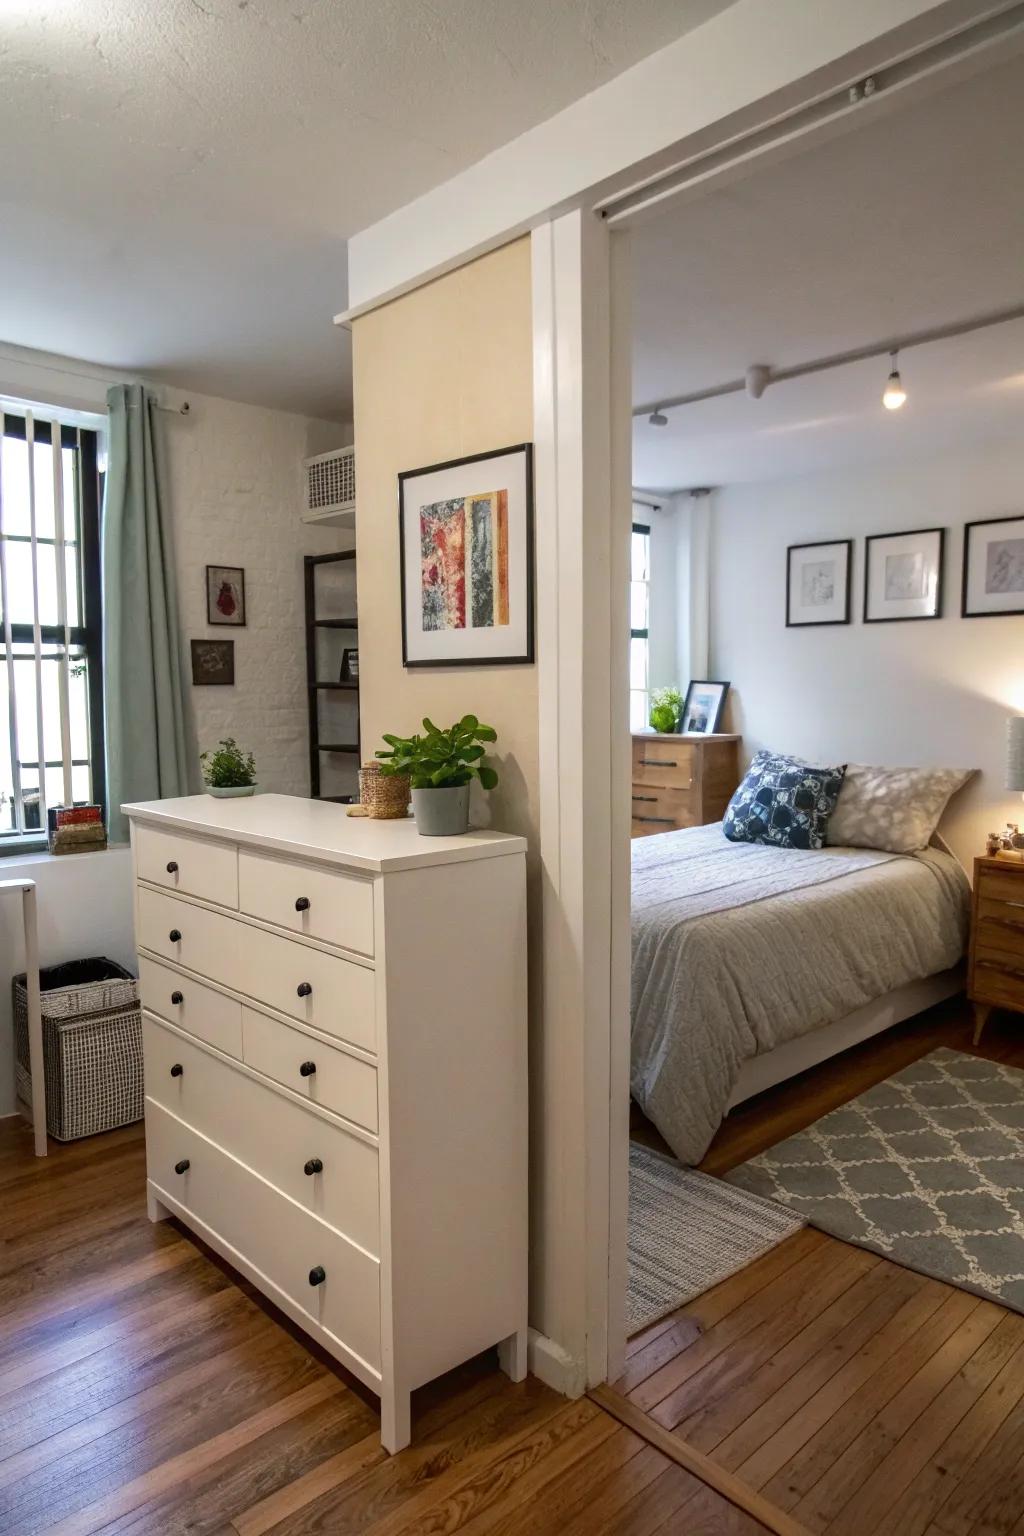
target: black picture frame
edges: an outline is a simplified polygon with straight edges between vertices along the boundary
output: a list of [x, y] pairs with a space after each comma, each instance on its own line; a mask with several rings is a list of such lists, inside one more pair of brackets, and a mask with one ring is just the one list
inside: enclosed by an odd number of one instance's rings
[[[403, 666], [408, 669], [444, 667], [527, 665], [535, 662], [535, 581], [533, 445], [527, 441], [398, 473], [398, 482], [402, 651]], [[405, 496], [407, 484], [417, 478], [516, 454], [523, 456], [525, 487], [525, 650], [515, 654], [436, 658], [410, 658], [406, 588], [406, 551]]]
[[234, 657], [234, 641], [217, 639], [192, 639], [190, 643], [193, 686], [233, 686], [235, 682]]
[[[854, 548], [854, 540], [850, 538], [813, 540], [787, 546], [786, 585], [786, 628], [819, 628], [849, 625], [852, 621], [852, 583]], [[846, 548], [846, 573], [844, 597], [844, 617], [819, 620], [797, 619], [792, 618], [791, 601], [793, 556], [803, 550], [817, 548]]]
[[[715, 735], [718, 731], [731, 682], [722, 680], [690, 680], [679, 719], [677, 734], [688, 735], [703, 737]], [[695, 732], [686, 731], [685, 727], [689, 714], [691, 697], [695, 689], [717, 688], [721, 690], [714, 716], [707, 730]]]
[[964, 525], [961, 582], [961, 618], [1004, 617], [1024, 615], [1024, 606], [1011, 609], [1001, 609], [981, 610], [969, 608], [969, 585], [972, 548], [972, 533], [973, 529], [1002, 524], [1021, 523], [1024, 530], [1024, 514], [975, 520]]
[[[930, 621], [942, 617], [944, 593], [946, 541], [946, 528], [931, 527], [922, 529], [900, 530], [889, 533], [866, 536], [863, 581], [863, 623], [885, 623]], [[888, 539], [930, 536], [937, 534], [939, 539], [937, 579], [934, 611], [926, 614], [891, 616], [871, 616], [869, 604], [872, 554], [872, 545]]]
[[[247, 621], [244, 568], [208, 564], [205, 568], [205, 573], [207, 608], [207, 623], [212, 627], [246, 627]], [[231, 576], [238, 589], [240, 608], [240, 617], [227, 617], [217, 614], [212, 587], [213, 572]]]

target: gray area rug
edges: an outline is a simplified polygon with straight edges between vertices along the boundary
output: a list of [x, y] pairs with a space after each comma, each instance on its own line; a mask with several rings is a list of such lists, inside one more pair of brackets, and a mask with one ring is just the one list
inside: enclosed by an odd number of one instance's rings
[[805, 1219], [755, 1195], [734, 1188], [636, 1144], [631, 1144], [628, 1237], [629, 1273], [627, 1299], [627, 1323], [630, 1336], [689, 1301], [747, 1265], [805, 1225]]
[[1024, 1071], [943, 1048], [934, 1052], [727, 1175], [729, 1183], [778, 1202], [830, 1234], [884, 1255], [897, 1263], [1024, 1312]]

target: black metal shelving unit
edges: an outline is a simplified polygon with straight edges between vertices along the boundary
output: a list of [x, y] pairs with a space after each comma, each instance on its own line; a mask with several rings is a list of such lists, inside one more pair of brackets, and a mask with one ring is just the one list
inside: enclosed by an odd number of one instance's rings
[[[311, 797], [345, 803], [357, 798], [355, 793], [343, 795], [321, 795], [322, 757], [331, 754], [344, 754], [355, 757], [357, 766], [360, 758], [358, 702], [359, 684], [357, 680], [329, 680], [316, 675], [321, 662], [317, 636], [318, 630], [350, 631], [357, 644], [358, 626], [356, 617], [319, 617], [316, 611], [316, 570], [324, 565], [355, 560], [355, 550], [304, 557], [306, 642], [310, 772]], [[320, 732], [320, 695], [336, 692], [354, 694], [356, 706], [356, 728], [354, 741], [322, 740]]]

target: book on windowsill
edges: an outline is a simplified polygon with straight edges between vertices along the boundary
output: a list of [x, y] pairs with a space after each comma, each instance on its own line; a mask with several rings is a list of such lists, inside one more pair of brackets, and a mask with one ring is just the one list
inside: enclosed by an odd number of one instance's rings
[[48, 847], [51, 854], [65, 854], [106, 849], [107, 844], [106, 831], [103, 823], [101, 806], [92, 804], [49, 807], [47, 812], [48, 832]]

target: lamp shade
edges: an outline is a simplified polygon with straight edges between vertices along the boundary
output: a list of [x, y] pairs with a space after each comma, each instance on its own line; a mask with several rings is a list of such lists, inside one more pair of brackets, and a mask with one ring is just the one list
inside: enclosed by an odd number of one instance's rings
[[1006, 789], [1024, 792], [1024, 716], [1015, 716], [1007, 719], [1007, 754]]

